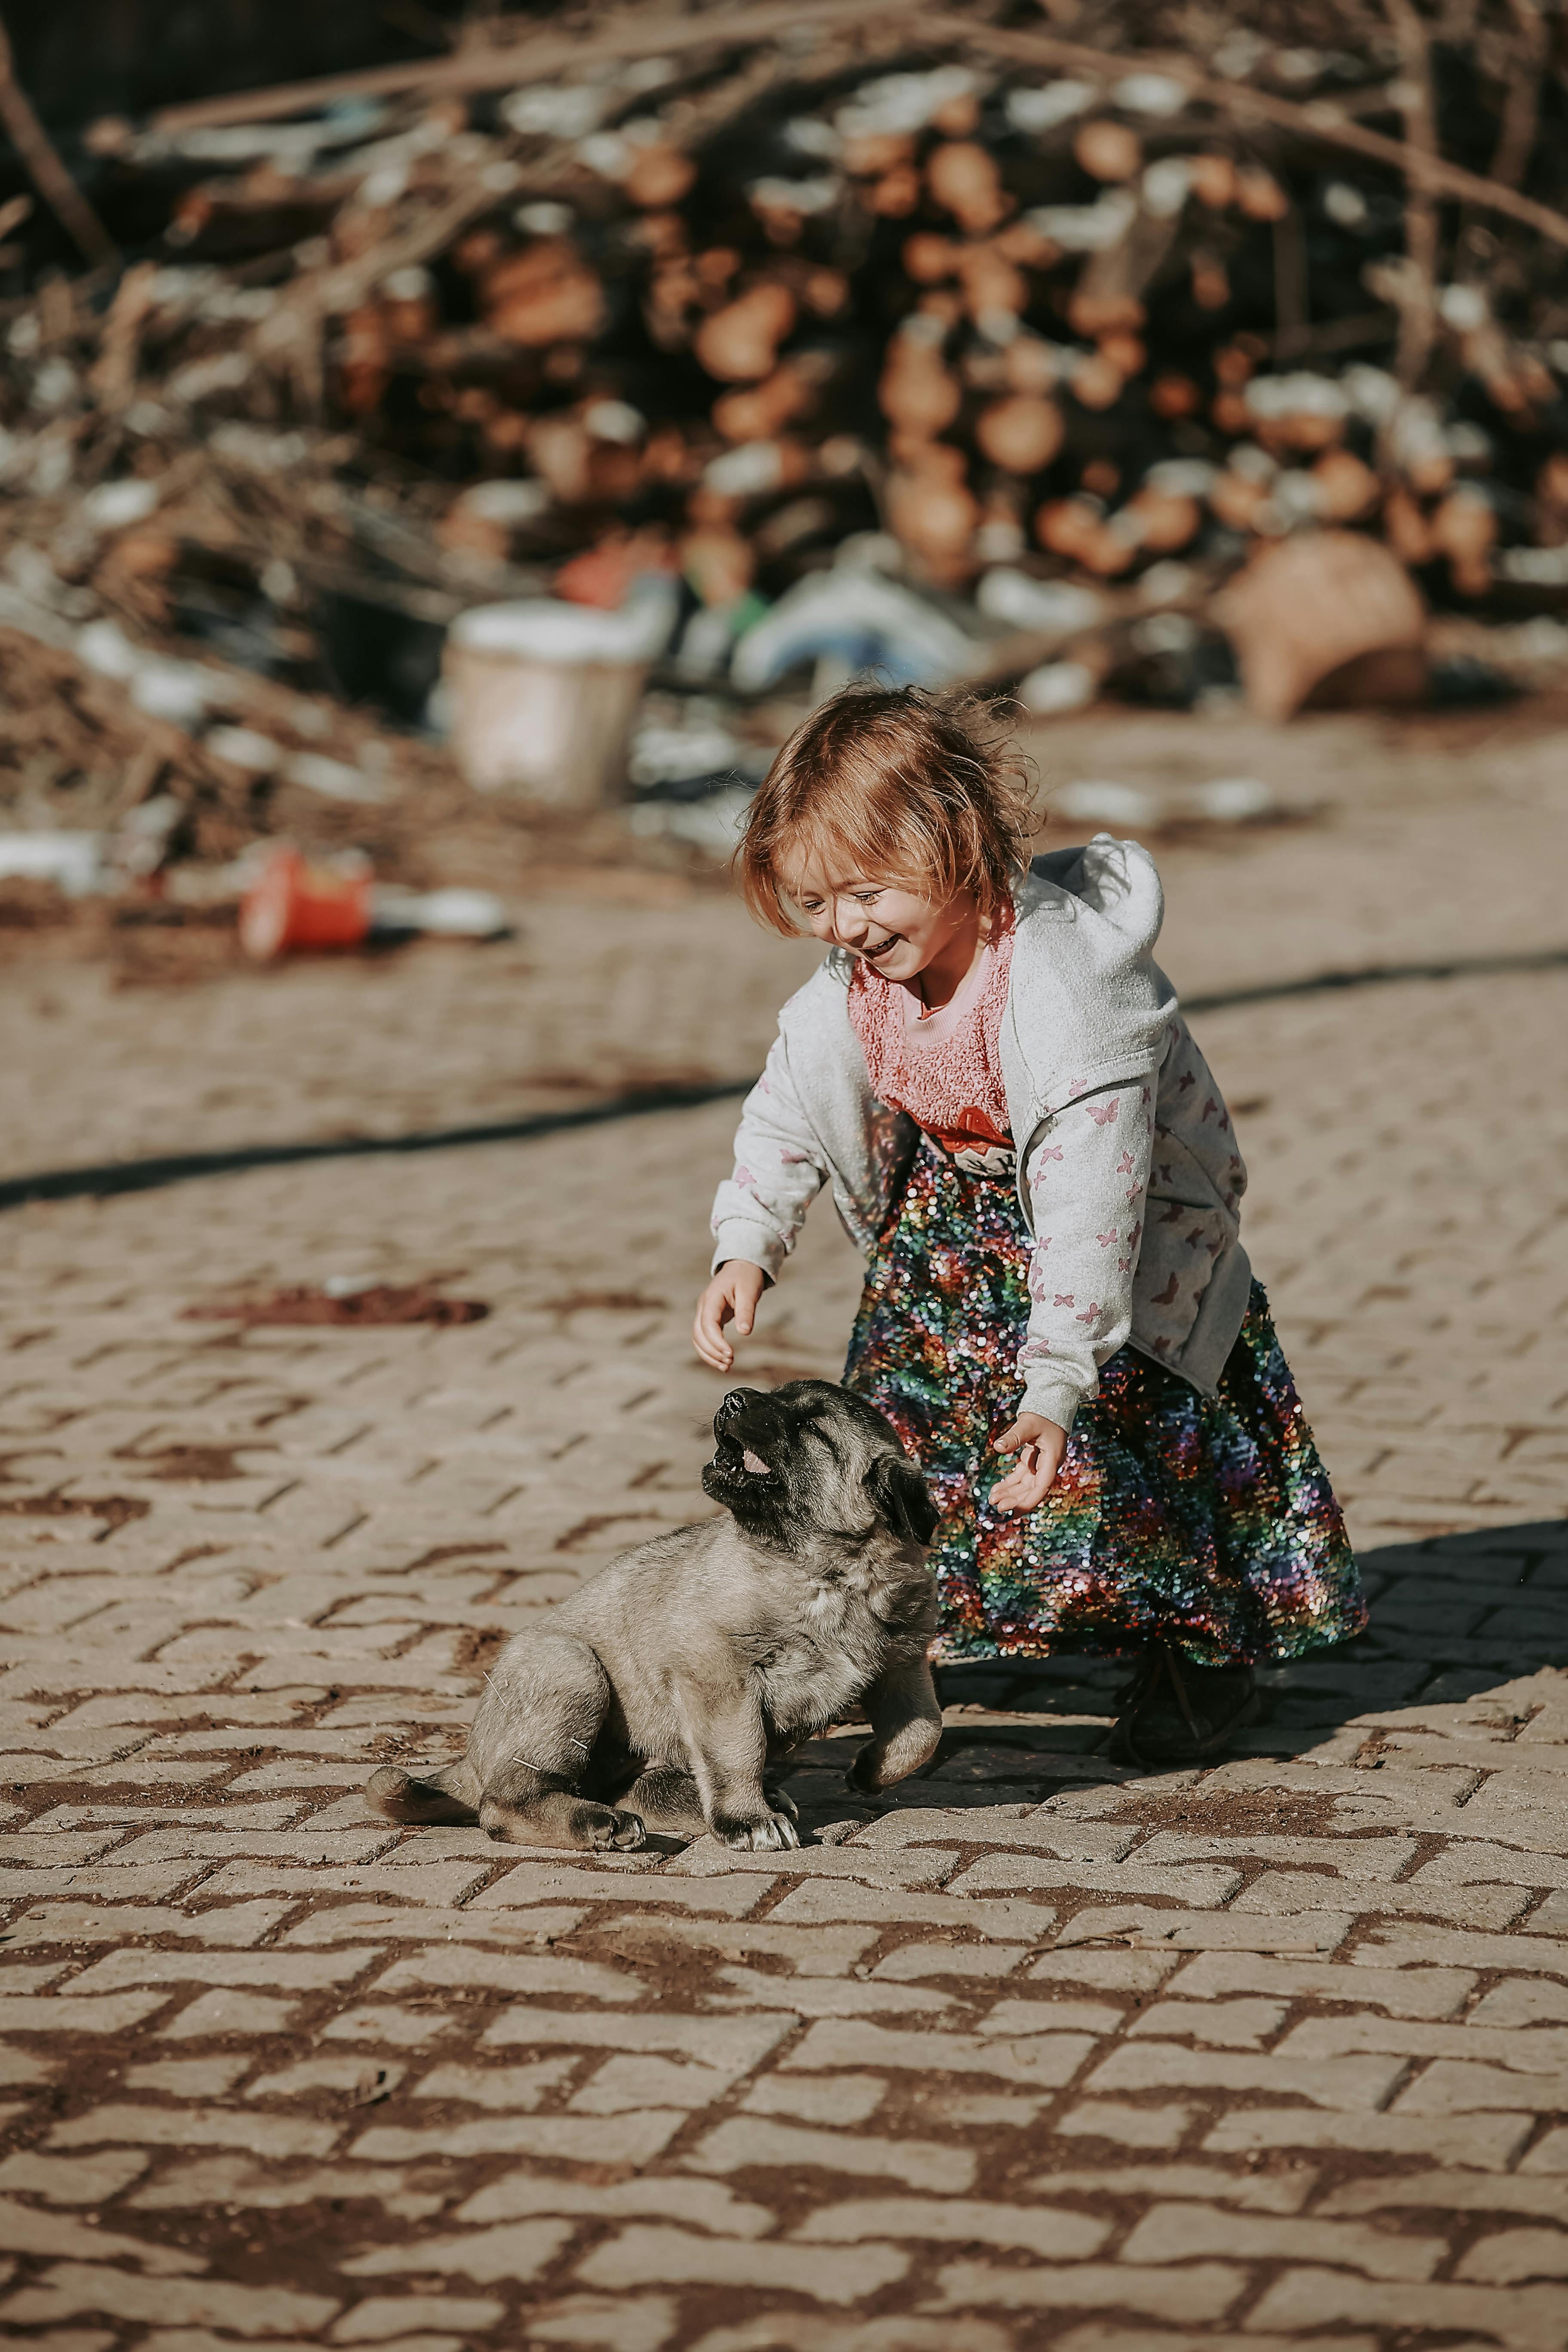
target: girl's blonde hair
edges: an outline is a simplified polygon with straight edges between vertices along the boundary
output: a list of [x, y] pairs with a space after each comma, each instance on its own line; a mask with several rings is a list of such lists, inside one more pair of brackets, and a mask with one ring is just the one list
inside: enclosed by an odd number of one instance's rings
[[1037, 824], [1031, 800], [1029, 768], [1017, 747], [988, 730], [981, 705], [959, 697], [855, 685], [841, 689], [812, 712], [783, 746], [753, 801], [733, 862], [739, 884], [750, 909], [765, 926], [786, 935], [796, 932], [783, 867], [835, 853], [865, 877], [908, 882], [943, 899], [967, 888], [986, 919], [1008, 903], [1016, 878], [1027, 863]]

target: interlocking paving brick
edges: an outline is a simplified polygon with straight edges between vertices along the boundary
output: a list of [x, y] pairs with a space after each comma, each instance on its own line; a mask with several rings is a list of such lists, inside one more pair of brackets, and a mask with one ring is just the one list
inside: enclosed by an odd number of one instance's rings
[[582, 2164], [637, 2165], [660, 2154], [684, 2126], [688, 2117], [677, 2110], [622, 2113], [605, 2120], [571, 2116], [512, 2116], [441, 2128], [417, 2129], [381, 2125], [360, 2135], [344, 2152], [352, 2158], [371, 2163], [405, 2164], [425, 2158], [515, 2154]]
[[97, 2227], [97, 2216], [88, 2222], [68, 2215], [42, 2210], [0, 2196], [0, 2249], [37, 2257], [77, 2257], [107, 2261], [130, 2259], [139, 2263], [149, 2275], [167, 2275], [201, 2271], [206, 2267], [203, 2259]]
[[1315, 2268], [1291, 2270], [1270, 2284], [1249, 2316], [1263, 2327], [1323, 2326], [1339, 2321], [1367, 2322], [1388, 2328], [1468, 2331], [1521, 2352], [1553, 2352], [1563, 2340], [1563, 2290], [1550, 2285], [1507, 2288], [1443, 2283], [1384, 2284], [1341, 2272]]
[[[1528, 1907], [1528, 1895], [1515, 1885], [1473, 1885], [1452, 1890], [1412, 1884], [1379, 1886], [1361, 1896], [1367, 1912], [1384, 1915], [1408, 1913], [1481, 1928], [1506, 1927]], [[1246, 1887], [1237, 1899], [1238, 1910], [1296, 1913], [1319, 1907], [1337, 1911], [1344, 1906], [1346, 1893], [1344, 1882], [1307, 1873], [1269, 1872]]]
[[1079, 2172], [1058, 2168], [1028, 2184], [1040, 2196], [1074, 2193], [1112, 2196], [1143, 2195], [1195, 2200], [1215, 2200], [1256, 2212], [1293, 2213], [1299, 2210], [1317, 2186], [1318, 2168], [1300, 2163], [1283, 2172], [1228, 2173], [1216, 2167], [1189, 2162], [1169, 2162], [1161, 2164], [1128, 2165]]
[[1288, 2002], [1258, 1999], [1216, 2000], [1209, 2003], [1194, 2003], [1174, 1997], [1161, 2000], [1131, 2020], [1127, 2029], [1129, 2037], [1173, 2038], [1186, 2036], [1208, 2045], [1254, 2050], [1273, 2040], [1288, 2012]]
[[111, 2035], [142, 2022], [169, 2003], [167, 1992], [123, 1992], [84, 1996], [71, 2002], [68, 2011], [61, 2009], [58, 1996], [0, 1992], [0, 2033], [68, 2032]]
[[177, 2040], [275, 2034], [290, 2032], [300, 2012], [300, 2003], [255, 1993], [227, 1990], [205, 1992], [155, 2028], [162, 2038]]
[[784, 2114], [812, 2123], [845, 2125], [864, 2122], [884, 2104], [889, 2086], [884, 2078], [839, 2074], [826, 2079], [795, 2079], [771, 2074], [761, 2077], [748, 2088], [739, 2103], [742, 2112], [769, 2115]]
[[1504, 2169], [1524, 2146], [1533, 2126], [1529, 2118], [1518, 2114], [1466, 2112], [1462, 2123], [1445, 2126], [1429, 2114], [1323, 2113], [1304, 2109], [1283, 2109], [1238, 2108], [1224, 2116], [1203, 2141], [1205, 2151], [1236, 2154], [1272, 2148], [1336, 2148], [1346, 2152], [1412, 2156], [1427, 2161]]
[[952, 1995], [928, 1988], [839, 1979], [816, 1979], [798, 1969], [787, 1979], [759, 1969], [729, 1966], [717, 1970], [715, 1989], [706, 1998], [712, 2008], [784, 2008], [799, 2017], [840, 2017], [884, 2014], [931, 2014], [953, 2008]]
[[589, 2254], [577, 2267], [576, 2274], [590, 2284], [612, 2287], [672, 2283], [782, 2289], [843, 2305], [873, 2294], [905, 2275], [910, 2257], [893, 2247], [873, 2243], [841, 2252], [817, 2248], [805, 2260], [796, 2249], [784, 2245], [698, 2238], [670, 2228], [635, 2224]]
[[1419, 2210], [1433, 2206], [1442, 2211], [1526, 2212], [1568, 2221], [1568, 2183], [1514, 2176], [1506, 2178], [1450, 2171], [1423, 2175], [1405, 2174], [1360, 2179], [1328, 2193], [1318, 2208], [1322, 2214], [1355, 2214], [1402, 2208]]
[[[469, 2297], [402, 2294], [395, 2297], [369, 2297], [353, 2306], [333, 2324], [329, 2337], [333, 2344], [360, 2344], [396, 2337], [401, 2343], [411, 2331], [421, 2329], [487, 2330], [504, 2316], [505, 2305], [496, 2300]], [[447, 2341], [460, 2345], [462, 2337], [447, 2337]]]
[[1231, 2258], [1321, 2260], [1360, 2270], [1379, 2278], [1427, 2280], [1447, 2255], [1445, 2240], [1399, 2235], [1350, 2222], [1296, 2218], [1265, 2219], [1188, 2202], [1162, 2202], [1146, 2213], [1122, 2245], [1122, 2259], [1135, 2263], [1177, 2262], [1194, 2256], [1223, 2254]]
[[1219, 2263], [1195, 2263], [1164, 2271], [1124, 2264], [1065, 2263], [1046, 2268], [1002, 2268], [978, 2263], [955, 2263], [938, 2272], [936, 2284], [947, 2304], [957, 2309], [992, 2305], [1019, 2309], [1119, 2308], [1179, 2322], [1221, 2319], [1236, 2302], [1246, 2283], [1246, 2272]]
[[322, 2156], [330, 2151], [338, 2136], [338, 2126], [300, 2118], [225, 2112], [209, 2108], [194, 2112], [123, 2104], [107, 2105], [55, 2126], [46, 2145], [51, 2147], [91, 2146], [121, 2142], [140, 2146], [232, 2147], [275, 2156]]
[[485, 2284], [505, 2279], [531, 2280], [550, 2264], [575, 2233], [571, 2221], [537, 2220], [505, 2223], [456, 2236], [422, 2235], [417, 2242], [384, 2247], [343, 2262], [340, 2266], [346, 2277], [374, 2277], [426, 2272], [466, 2276]]
[[1507, 2285], [1533, 2279], [1568, 2277], [1568, 2232], [1541, 2229], [1519, 2229], [1495, 2232], [1474, 2242], [1462, 2256], [1453, 2274], [1457, 2278]]
[[[1212, 1952], [1189, 1959], [1168, 1988], [1173, 1997], [1187, 2002], [1252, 1993], [1355, 2004], [1369, 2003], [1401, 2017], [1447, 2019], [1459, 2012], [1478, 1981], [1474, 1970], [1414, 1968], [1382, 1969], [1357, 1964], [1353, 1974], [1344, 1966], [1258, 1955]], [[1131, 2030], [1144, 2032], [1152, 2010]], [[1484, 2002], [1470, 2016], [1479, 2021]], [[1352, 1957], [1360, 1964], [1368, 1957], [1362, 1952]], [[1521, 2021], [1509, 2017], [1499, 2022]]]
[[[131, 1498], [144, 1515], [0, 1515], [0, 1951], [5, 1954], [0, 2226], [16, 2242], [0, 2321], [63, 2352], [217, 2352], [237, 2341], [460, 2352], [525, 2342], [663, 2352], [1209, 2352], [1217, 2340], [1393, 2352], [1415, 2334], [1563, 2352], [1568, 2100], [1568, 1345], [1554, 1225], [1567, 1127], [1551, 1069], [1568, 984], [1550, 971], [1257, 1004], [1203, 1016], [1204, 1043], [1240, 1117], [1252, 1172], [1247, 1236], [1366, 1562], [1374, 1623], [1350, 1650], [1267, 1671], [1268, 1716], [1216, 1766], [1147, 1774], [1104, 1759], [1115, 1666], [1011, 1662], [952, 1708], [941, 1760], [881, 1810], [850, 1803], [839, 1776], [861, 1733], [837, 1726], [789, 1773], [808, 1838], [801, 1851], [735, 1857], [710, 1842], [602, 1857], [500, 1846], [473, 1829], [397, 1832], [363, 1804], [372, 1767], [454, 1755], [493, 1646], [628, 1539], [708, 1510], [695, 1478], [719, 1385], [685, 1351], [708, 1185], [724, 1163], [732, 1105], [639, 1121], [632, 1215], [620, 1132], [237, 1176], [0, 1218], [0, 1286], [24, 1345], [0, 1357], [0, 1467], [40, 1491]], [[156, 1058], [170, 1128], [251, 1138], [195, 1091], [213, 1055], [246, 1069], [279, 1134], [322, 1116], [307, 1077], [393, 1126], [493, 1092], [496, 1034], [588, 1073], [626, 1068], [627, 1035], [744, 1070], [759, 1056], [784, 978], [813, 959], [716, 915], [741, 980], [721, 1006], [689, 908], [590, 926], [619, 1007], [497, 963], [354, 967], [138, 1003], [81, 995], [76, 1058], [52, 1035], [13, 1149], [142, 1149], [133, 1073]], [[1171, 964], [1184, 989], [1272, 975], [1287, 932], [1300, 961], [1371, 960], [1440, 902], [1458, 953], [1520, 884], [1518, 850], [1458, 803], [1360, 814], [1354, 859], [1306, 829], [1171, 854]], [[492, 1314], [459, 1329], [231, 1331], [178, 1312], [233, 1282], [421, 1278], [444, 1267]], [[836, 1372], [856, 1288], [854, 1255], [819, 1213], [742, 1361], [742, 1379]], [[182, 1481], [162, 1466], [203, 1447], [233, 1455], [235, 1477]], [[363, 1019], [408, 1019], [374, 1067]], [[565, 946], [584, 926], [559, 910], [539, 919]], [[1447, 1083], [1426, 1081], [1438, 1022]]]
[[787, 2053], [781, 2063], [784, 2069], [827, 2069], [842, 2065], [883, 2066], [947, 2074], [992, 2075], [1024, 2085], [1058, 2088], [1070, 2081], [1095, 2045], [1093, 2036], [1068, 2032], [1030, 2034], [1007, 2041], [936, 2032], [916, 2032], [857, 2022], [825, 2021], [813, 2024], [804, 2039]]
[[314, 2335], [340, 2308], [340, 2300], [276, 2286], [168, 2278], [149, 2279], [100, 2265], [64, 2262], [45, 2270], [38, 2285], [22, 2288], [0, 2303], [0, 2319], [16, 2326], [39, 2327], [85, 2314], [103, 2314], [114, 2319], [217, 2327], [248, 2338], [298, 2331]]
[[792, 2237], [819, 2242], [854, 2243], [868, 2239], [910, 2239], [1016, 2246], [1041, 2256], [1071, 2259], [1096, 2253], [1110, 2233], [1110, 2224], [1070, 2210], [1011, 2207], [963, 2199], [885, 2199], [839, 2200], [813, 2213], [792, 2231]]
[[1086, 2100], [1068, 2109], [1058, 2120], [1055, 2128], [1063, 2136], [1104, 2138], [1137, 2147], [1175, 2147], [1185, 2137], [1195, 2112], [1191, 2105], [1168, 2104], [1135, 2105], [1107, 2100]]
[[912, 2188], [938, 2192], [961, 2192], [974, 2180], [976, 2159], [968, 2149], [909, 2138], [894, 2139], [802, 2127], [748, 2116], [736, 2116], [708, 2133], [682, 2160], [696, 2170], [728, 2173], [756, 2168], [794, 2171], [807, 2165], [847, 2175], [901, 2179]]
[[1379, 2107], [1408, 2069], [1408, 2061], [1371, 2059], [1306, 2061], [1294, 2063], [1277, 2054], [1250, 2055], [1227, 2051], [1189, 2050], [1177, 2043], [1145, 2042], [1115, 2050], [1089, 2077], [1086, 2087], [1095, 2093], [1184, 2090], [1247, 2091], [1300, 2096], [1321, 2106], [1350, 2110]]
[[721, 2182], [682, 2178], [653, 2179], [589, 2184], [514, 2171], [491, 2183], [458, 2208], [452, 2219], [474, 2225], [536, 2214], [571, 2214], [599, 2220], [655, 2214], [731, 2237], [756, 2238], [769, 2233], [776, 2219], [771, 2209], [738, 2196]]
[[1460, 2115], [1481, 2109], [1498, 2110], [1515, 2108], [1561, 2112], [1568, 2104], [1568, 2069], [1547, 2067], [1518, 2074], [1511, 2067], [1438, 2060], [1425, 2068], [1394, 2102], [1394, 2114], [1437, 2116]]
[[268, 2168], [240, 2157], [207, 2157], [198, 2161], [174, 2164], [147, 2187], [137, 2190], [127, 2201], [135, 2208], [205, 2213], [216, 2205], [229, 2205], [240, 2210], [275, 2210], [327, 2200], [363, 2200], [404, 2221], [419, 2221], [439, 2211], [447, 2200], [438, 2193], [423, 2193], [407, 2188], [404, 2170], [342, 2164], [317, 2165], [305, 2169]]
[[148, 2157], [132, 2150], [103, 2151], [94, 2156], [77, 2158], [51, 2157], [36, 2148], [16, 2152], [0, 2161], [0, 2191], [16, 2191], [43, 2198], [51, 2204], [94, 2205], [111, 2199], [139, 2179], [147, 2167]]

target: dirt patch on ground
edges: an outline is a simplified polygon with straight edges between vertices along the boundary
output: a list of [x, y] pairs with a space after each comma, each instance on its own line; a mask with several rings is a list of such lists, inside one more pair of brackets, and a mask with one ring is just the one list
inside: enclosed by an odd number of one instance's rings
[[119, 1496], [93, 1497], [53, 1493], [38, 1496], [0, 1497], [0, 1515], [45, 1517], [79, 1516], [105, 1520], [105, 1534], [111, 1533], [131, 1521], [146, 1517], [151, 1507], [146, 1499]]
[[557, 1538], [552, 1549], [557, 1553], [571, 1553], [580, 1549], [608, 1528], [637, 1523], [646, 1523], [656, 1518], [657, 1515], [650, 1512], [591, 1515]]
[[453, 1649], [453, 1667], [456, 1672], [481, 1676], [485, 1675], [500, 1655], [510, 1637], [503, 1628], [468, 1628], [459, 1634]]
[[237, 1452], [276, 1451], [275, 1447], [266, 1444], [237, 1446], [212, 1444], [190, 1444], [175, 1443], [144, 1454], [122, 1449], [114, 1457], [134, 1465], [141, 1475], [163, 1480], [197, 1482], [226, 1482], [251, 1475], [236, 1459]]
[[562, 1321], [577, 1313], [590, 1310], [618, 1313], [665, 1312], [669, 1302], [662, 1297], [647, 1296], [635, 1290], [601, 1290], [581, 1289], [539, 1302], [539, 1311], [550, 1313]]
[[307, 1286], [289, 1286], [265, 1296], [226, 1301], [201, 1302], [182, 1310], [186, 1319], [233, 1320], [244, 1326], [386, 1326], [422, 1323], [449, 1326], [471, 1323], [488, 1317], [491, 1308], [484, 1302], [444, 1297], [430, 1283], [406, 1286], [374, 1286], [340, 1296]]
[[1251, 1791], [1230, 1798], [1205, 1799], [1201, 1783], [1197, 1789], [1185, 1788], [1163, 1797], [1149, 1795], [1146, 1787], [1129, 1792], [1126, 1801], [1101, 1818], [1194, 1834], [1227, 1837], [1247, 1834], [1274, 1837], [1303, 1837], [1344, 1834], [1332, 1796]]

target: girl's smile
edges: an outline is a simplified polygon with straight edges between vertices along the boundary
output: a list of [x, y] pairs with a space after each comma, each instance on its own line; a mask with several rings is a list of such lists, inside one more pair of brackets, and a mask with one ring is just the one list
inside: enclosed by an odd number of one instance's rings
[[851, 872], [831, 873], [804, 862], [789, 878], [789, 894], [815, 937], [859, 957], [884, 978], [912, 987], [929, 1007], [946, 1003], [967, 977], [984, 944], [984, 929], [973, 895], [965, 890], [945, 898], [932, 898], [907, 884]]

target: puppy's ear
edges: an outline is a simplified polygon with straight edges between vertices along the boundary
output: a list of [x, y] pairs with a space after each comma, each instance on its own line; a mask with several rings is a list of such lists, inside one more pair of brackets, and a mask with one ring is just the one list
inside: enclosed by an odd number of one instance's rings
[[867, 1474], [866, 1485], [879, 1513], [900, 1539], [924, 1548], [929, 1546], [941, 1517], [919, 1471], [908, 1462], [890, 1454], [879, 1455]]

